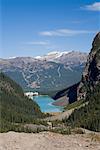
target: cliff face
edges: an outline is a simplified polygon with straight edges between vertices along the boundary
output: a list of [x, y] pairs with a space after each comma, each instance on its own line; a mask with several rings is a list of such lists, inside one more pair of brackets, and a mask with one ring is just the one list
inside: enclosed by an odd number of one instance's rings
[[93, 42], [92, 44], [92, 48], [87, 60], [86, 66], [82, 76], [82, 79], [79, 85], [77, 93], [78, 100], [83, 99], [85, 99], [86, 95], [86, 94], [88, 91], [92, 91], [96, 85], [100, 82], [100, 31], [95, 37]]
[[83, 107], [80, 108], [75, 110], [74, 111], [68, 119], [67, 121], [66, 119], [67, 125], [71, 125], [74, 127], [80, 127], [88, 129], [93, 131], [100, 132], [100, 32], [99, 32], [94, 39], [92, 46], [92, 48], [90, 54], [89, 54], [85, 69], [83, 73], [81, 81], [78, 86], [77, 89], [77, 100], [81, 100], [82, 99], [88, 102], [88, 104]]
[[58, 99], [62, 97], [62, 98], [66, 96], [66, 101], [70, 103], [71, 103], [77, 100], [85, 99], [88, 92], [89, 92], [93, 91], [94, 87], [100, 82], [100, 31], [95, 37], [92, 44], [92, 48], [89, 54], [86, 65], [84, 71], [82, 75], [82, 78], [80, 82], [79, 83], [72, 86], [59, 92], [55, 95], [54, 99]]

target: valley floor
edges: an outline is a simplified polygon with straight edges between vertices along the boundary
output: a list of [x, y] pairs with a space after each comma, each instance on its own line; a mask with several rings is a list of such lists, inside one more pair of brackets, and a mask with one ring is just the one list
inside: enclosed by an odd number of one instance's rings
[[0, 133], [0, 150], [100, 150], [100, 133], [96, 133], [95, 135], [92, 133], [83, 134], [67, 135], [63, 135], [55, 133], [49, 132], [44, 132], [35, 134], [31, 133], [21, 133], [13, 132], [10, 132], [6, 133]]

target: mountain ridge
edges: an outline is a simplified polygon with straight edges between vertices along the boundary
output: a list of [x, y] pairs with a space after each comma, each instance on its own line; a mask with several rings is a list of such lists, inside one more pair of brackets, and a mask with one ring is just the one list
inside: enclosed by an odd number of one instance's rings
[[[23, 87], [24, 90], [34, 90], [44, 94], [52, 93], [53, 91], [57, 91], [65, 87], [65, 88], [72, 85], [80, 80], [81, 74], [82, 72], [86, 61], [87, 55], [83, 53], [72, 51], [74, 52], [61, 52], [64, 54], [60, 55], [60, 53], [58, 53], [60, 56], [58, 60], [58, 58], [53, 56], [52, 60], [51, 60], [52, 53], [49, 53], [50, 59], [46, 60], [46, 59], [41, 60], [30, 57], [18, 57], [11, 59], [1, 59], [0, 62], [0, 70], [5, 73]], [[67, 78], [66, 82], [65, 83], [66, 76]], [[53, 53], [55, 56], [55, 52], [53, 52]], [[70, 77], [70, 81], [69, 79]]]

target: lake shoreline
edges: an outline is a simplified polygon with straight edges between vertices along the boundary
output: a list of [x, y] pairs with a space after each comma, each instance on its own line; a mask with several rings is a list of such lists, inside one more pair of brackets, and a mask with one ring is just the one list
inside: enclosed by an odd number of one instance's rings
[[56, 101], [47, 95], [39, 95], [37, 96], [33, 96], [33, 100], [39, 105], [42, 112], [45, 113], [51, 113], [62, 112], [62, 106], [57, 106], [53, 104], [53, 103]]

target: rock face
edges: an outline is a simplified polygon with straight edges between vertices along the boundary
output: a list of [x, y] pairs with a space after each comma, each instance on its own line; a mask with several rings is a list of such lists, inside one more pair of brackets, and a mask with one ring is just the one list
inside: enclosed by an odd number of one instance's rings
[[68, 103], [71, 103], [77, 100], [85, 99], [86, 97], [87, 92], [89, 91], [89, 92], [93, 90], [96, 85], [97, 85], [99, 81], [100, 83], [100, 31], [95, 37], [93, 42], [92, 44], [92, 48], [89, 54], [85, 68], [83, 72], [81, 81], [79, 83], [72, 86], [57, 93], [54, 97], [54, 99], [58, 99], [60, 98], [61, 100], [61, 97], [65, 97], [66, 95], [66, 100], [70, 102]]
[[100, 82], [100, 32], [95, 36], [94, 40], [92, 44], [92, 48], [87, 60], [86, 66], [82, 76], [82, 79], [79, 85], [78, 90], [78, 100], [82, 99], [86, 97], [86, 92], [87, 94], [88, 90], [90, 91], [93, 90], [94, 86], [96, 86], [97, 83]]

